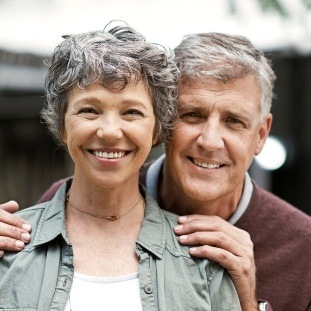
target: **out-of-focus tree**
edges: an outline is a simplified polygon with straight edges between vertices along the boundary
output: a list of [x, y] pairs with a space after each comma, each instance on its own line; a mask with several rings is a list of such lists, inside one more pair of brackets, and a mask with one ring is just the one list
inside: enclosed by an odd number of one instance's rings
[[[274, 12], [280, 15], [285, 18], [290, 17], [291, 17], [291, 13], [287, 8], [283, 0], [256, 0], [261, 10], [265, 12]], [[239, 5], [237, 0], [228, 0], [230, 10], [233, 14], [237, 13], [239, 9]], [[307, 10], [311, 10], [311, 0], [291, 0], [293, 1], [297, 1], [297, 4], [303, 5]]]

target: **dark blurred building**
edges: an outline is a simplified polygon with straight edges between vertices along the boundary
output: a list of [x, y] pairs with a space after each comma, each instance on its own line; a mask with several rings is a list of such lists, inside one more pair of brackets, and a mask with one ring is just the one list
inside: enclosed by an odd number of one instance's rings
[[273, 103], [272, 111], [274, 118], [271, 134], [280, 138], [285, 145], [288, 155], [287, 160], [283, 166], [272, 173], [272, 191], [309, 214], [311, 214], [311, 108], [311, 54], [303, 55], [295, 51], [283, 51], [272, 54], [273, 64], [277, 77], [275, 90], [276, 98]]
[[[44, 77], [46, 70], [44, 64], [44, 57], [28, 54], [13, 53], [0, 50], [0, 202], [4, 202], [10, 199], [16, 199], [22, 207], [34, 204], [44, 190], [56, 179], [72, 174], [72, 166], [71, 161], [63, 148], [57, 147], [49, 135], [44, 125], [40, 121], [39, 113], [44, 101]], [[277, 137], [284, 143], [288, 153], [287, 162], [279, 169], [272, 172], [258, 171], [258, 167], [251, 170], [251, 174], [254, 179], [260, 181], [260, 176], [265, 176], [267, 182], [265, 184], [272, 192], [290, 202], [311, 215], [311, 208], [309, 203], [311, 199], [311, 132], [308, 127], [311, 123], [311, 55], [302, 55], [294, 51], [281, 51], [266, 53], [273, 61], [273, 66], [277, 75], [275, 92], [277, 96], [273, 103], [272, 111], [274, 116], [273, 126], [271, 134]], [[159, 154], [162, 149], [157, 149], [155, 154]]]
[[71, 164], [64, 150], [58, 148], [48, 134], [44, 125], [40, 121], [40, 113], [44, 100], [44, 80], [46, 69], [44, 62], [44, 57], [28, 54], [16, 53], [0, 50], [0, 203], [12, 199], [17, 200], [22, 207], [33, 205], [45, 189], [55, 180], [71, 172]]

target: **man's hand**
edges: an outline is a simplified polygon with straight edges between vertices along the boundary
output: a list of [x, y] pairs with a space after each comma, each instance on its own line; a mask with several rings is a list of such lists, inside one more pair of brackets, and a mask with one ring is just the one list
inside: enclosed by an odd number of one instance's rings
[[190, 215], [192, 216], [182, 216], [178, 218], [179, 225], [174, 228], [175, 234], [179, 236], [179, 242], [184, 245], [193, 246], [189, 251], [192, 256], [204, 258], [217, 262], [222, 266], [227, 269], [235, 285], [240, 301], [243, 310], [247, 311], [258, 310], [258, 305], [256, 297], [256, 271], [254, 259], [253, 246], [250, 236], [247, 232], [236, 227], [230, 224], [226, 221], [216, 216]]
[[17, 212], [19, 207], [16, 201], [10, 201], [0, 205], [0, 258], [2, 257], [5, 251], [18, 251], [23, 249], [25, 244], [29, 242], [30, 236], [31, 226], [23, 220], [16, 215], [12, 215], [11, 213]]

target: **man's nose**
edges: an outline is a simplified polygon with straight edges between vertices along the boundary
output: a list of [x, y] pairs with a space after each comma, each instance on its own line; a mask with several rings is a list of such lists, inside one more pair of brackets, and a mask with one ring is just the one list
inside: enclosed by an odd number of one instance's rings
[[201, 124], [200, 131], [199, 135], [197, 139], [197, 142], [204, 150], [209, 151], [215, 151], [224, 148], [223, 132], [220, 121], [215, 118], [210, 118]]

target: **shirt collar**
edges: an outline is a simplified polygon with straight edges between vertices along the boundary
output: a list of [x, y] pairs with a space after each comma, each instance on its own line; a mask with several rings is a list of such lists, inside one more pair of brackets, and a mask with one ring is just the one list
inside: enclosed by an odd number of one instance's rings
[[236, 210], [229, 220], [228, 221], [230, 224], [235, 225], [245, 212], [249, 205], [252, 196], [253, 190], [253, 185], [251, 181], [251, 179], [247, 171], [244, 179], [244, 183], [242, 195]]
[[136, 243], [161, 259], [162, 258], [164, 249], [166, 244], [167, 234], [167, 230], [165, 218], [164, 213], [158, 206], [156, 201], [148, 194], [144, 188], [145, 196], [146, 208], [145, 215], [139, 235]]
[[[158, 187], [160, 183], [159, 179], [161, 174], [160, 173], [165, 161], [165, 154], [163, 154], [149, 167], [147, 172], [146, 179], [146, 187], [148, 191], [154, 199], [158, 202]], [[229, 220], [228, 222], [233, 225], [239, 220], [246, 210], [250, 202], [253, 190], [253, 185], [249, 176], [248, 172], [246, 172], [244, 181], [244, 185], [241, 199], [236, 210]]]
[[56, 193], [52, 200], [42, 204], [46, 204], [43, 214], [38, 225], [38, 229], [35, 236], [34, 241], [34, 246], [40, 245], [48, 242], [54, 239], [59, 235], [62, 235], [65, 240], [68, 244], [68, 237], [66, 229], [65, 220], [65, 201], [67, 190], [70, 186], [72, 180], [70, 179], [64, 183]]

